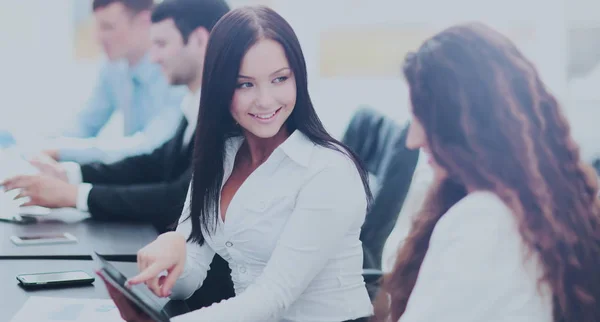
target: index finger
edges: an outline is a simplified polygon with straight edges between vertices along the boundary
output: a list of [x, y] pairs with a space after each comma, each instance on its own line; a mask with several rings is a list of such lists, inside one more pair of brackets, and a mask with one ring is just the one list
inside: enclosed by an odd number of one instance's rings
[[169, 268], [164, 266], [157, 262], [155, 262], [149, 266], [144, 270], [137, 275], [131, 278], [127, 281], [128, 284], [133, 285], [140, 284], [150, 280], [151, 279], [156, 277], [163, 271]]

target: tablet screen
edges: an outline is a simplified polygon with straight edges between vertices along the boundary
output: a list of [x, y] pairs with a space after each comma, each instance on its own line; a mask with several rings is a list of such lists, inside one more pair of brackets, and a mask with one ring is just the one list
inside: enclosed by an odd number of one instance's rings
[[100, 255], [94, 252], [92, 256], [96, 262], [100, 265], [100, 269], [102, 274], [116, 289], [124, 294], [128, 298], [142, 311], [149, 315], [152, 318], [159, 322], [168, 322], [171, 320], [164, 310], [156, 309], [162, 306], [154, 300], [151, 293], [145, 285], [141, 285], [130, 287], [126, 286], [127, 277], [124, 275], [104, 258]]

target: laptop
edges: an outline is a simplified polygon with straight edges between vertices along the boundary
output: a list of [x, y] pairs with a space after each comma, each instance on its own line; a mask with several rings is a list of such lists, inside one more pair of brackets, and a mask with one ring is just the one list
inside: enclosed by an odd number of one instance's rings
[[144, 285], [140, 285], [131, 287], [126, 286], [127, 278], [101, 255], [96, 252], [92, 252], [92, 257], [99, 268], [98, 274], [105, 279], [142, 311], [155, 321], [160, 322], [170, 322], [170, 315], [156, 299], [158, 298]]

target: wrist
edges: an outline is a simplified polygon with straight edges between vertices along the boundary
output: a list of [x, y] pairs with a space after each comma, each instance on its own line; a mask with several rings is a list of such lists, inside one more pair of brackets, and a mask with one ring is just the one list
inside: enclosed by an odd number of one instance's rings
[[70, 207], [75, 208], [77, 205], [78, 190], [76, 185], [71, 184], [67, 184], [64, 191], [65, 191], [65, 200], [63, 206], [66, 207]]
[[185, 244], [187, 240], [185, 236], [179, 232], [175, 231], [172, 231], [164, 233], [160, 235], [159, 235], [158, 239], [162, 239], [160, 240], [167, 239], [173, 241], [177, 241], [182, 243]]

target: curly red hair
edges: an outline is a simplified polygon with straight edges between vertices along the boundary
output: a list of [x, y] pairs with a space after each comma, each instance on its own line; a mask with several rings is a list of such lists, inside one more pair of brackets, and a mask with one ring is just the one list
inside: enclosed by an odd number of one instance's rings
[[600, 322], [600, 204], [596, 176], [581, 160], [579, 150], [570, 133], [570, 127], [556, 100], [541, 80], [533, 64], [527, 60], [510, 40], [485, 25], [474, 23], [448, 28], [425, 42], [417, 52], [406, 56], [404, 74], [409, 86], [414, 115], [423, 125], [431, 152], [436, 162], [448, 172], [449, 178], [433, 186], [425, 202], [425, 206], [415, 220], [410, 234], [399, 251], [393, 271], [384, 278], [381, 292], [376, 304], [376, 321], [398, 320], [404, 312], [426, 252], [434, 226], [447, 210], [466, 195], [466, 188], [494, 192], [509, 206], [518, 220], [520, 234], [530, 253], [539, 258], [543, 268], [541, 282], [549, 286], [553, 296], [554, 321]]

